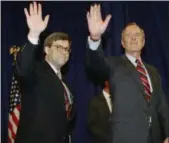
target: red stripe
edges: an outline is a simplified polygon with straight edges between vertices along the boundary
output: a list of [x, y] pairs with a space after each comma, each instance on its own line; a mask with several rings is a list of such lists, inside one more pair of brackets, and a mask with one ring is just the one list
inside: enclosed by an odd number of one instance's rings
[[16, 134], [14, 132], [11, 122], [9, 120], [8, 125], [8, 129], [10, 129], [12, 134], [12, 138], [15, 139]]
[[148, 87], [150, 90], [150, 86], [148, 82], [149, 81], [142, 80], [142, 83], [144, 83], [144, 85]]
[[145, 87], [150, 91], [150, 87], [148, 83], [147, 85], [143, 80], [142, 83], [144, 86]]
[[12, 139], [8, 136], [8, 143], [12, 143]]
[[143, 74], [146, 75], [146, 73], [144, 69], [139, 67], [137, 67], [137, 71], [138, 71]]
[[146, 90], [145, 89], [145, 93], [149, 96], [151, 96], [149, 92]]
[[20, 104], [17, 106], [16, 107], [18, 110], [19, 112], [21, 109], [21, 105]]
[[12, 112], [11, 115], [13, 120], [16, 125], [18, 125], [19, 120], [18, 119], [14, 112]]
[[141, 79], [144, 79], [148, 84], [148, 80], [146, 76], [142, 75], [141, 74]]

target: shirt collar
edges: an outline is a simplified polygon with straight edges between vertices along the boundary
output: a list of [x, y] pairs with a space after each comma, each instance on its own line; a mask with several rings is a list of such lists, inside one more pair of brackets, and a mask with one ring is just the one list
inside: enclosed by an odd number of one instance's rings
[[58, 76], [58, 73], [60, 73], [60, 70], [58, 70], [54, 67], [56, 66], [54, 66], [49, 62], [46, 60], [47, 62]]
[[106, 99], [110, 99], [110, 94], [103, 90], [103, 94]]
[[[126, 56], [129, 60], [134, 66], [137, 66], [136, 59], [136, 58], [127, 53], [125, 53]], [[140, 57], [139, 59], [141, 62], [142, 64], [142, 61]]]

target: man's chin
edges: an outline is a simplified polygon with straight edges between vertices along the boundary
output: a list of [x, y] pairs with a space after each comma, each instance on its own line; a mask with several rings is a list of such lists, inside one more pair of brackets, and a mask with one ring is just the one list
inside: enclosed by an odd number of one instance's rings
[[60, 61], [60, 65], [63, 66], [68, 62], [64, 60], [62, 61]]
[[137, 49], [139, 48], [136, 47], [131, 48], [131, 51], [134, 52], [139, 52], [143, 49], [141, 48]]

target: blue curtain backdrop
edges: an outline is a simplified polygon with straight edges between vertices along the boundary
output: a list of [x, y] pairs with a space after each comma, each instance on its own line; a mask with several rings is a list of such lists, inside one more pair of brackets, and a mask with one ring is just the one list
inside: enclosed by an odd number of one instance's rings
[[[143, 58], [145, 61], [159, 69], [163, 83], [163, 87], [166, 93], [166, 95], [169, 99], [169, 26], [169, 2], [100, 2], [102, 7], [103, 16], [108, 13], [112, 14], [112, 19], [103, 38], [103, 41], [105, 45], [105, 55], [119, 55], [123, 54], [120, 41], [121, 31], [127, 22], [135, 22], [141, 26], [145, 30], [146, 36], [146, 44], [144, 49]], [[96, 95], [99, 91], [98, 87], [89, 80], [86, 74], [84, 64], [84, 58], [88, 33], [86, 18], [86, 13], [90, 6], [93, 2], [46, 2], [42, 1], [44, 15], [50, 14], [50, 20], [45, 33], [50, 33], [56, 31], [61, 31], [69, 33], [73, 40], [72, 47], [73, 50], [68, 64], [69, 68], [68, 72], [66, 75], [68, 82], [71, 85], [77, 101], [77, 122], [74, 130], [73, 143], [90, 143], [91, 139], [86, 127], [86, 118], [88, 102], [92, 96]], [[7, 135], [8, 101], [12, 72], [12, 58], [9, 54], [9, 48], [13, 45], [22, 46], [26, 40], [28, 31], [23, 9], [29, 5], [29, 2], [2, 2], [2, 26], [1, 24], [2, 36], [1, 54], [2, 66], [2, 78], [1, 121], [1, 131], [2, 143], [7, 143]]]

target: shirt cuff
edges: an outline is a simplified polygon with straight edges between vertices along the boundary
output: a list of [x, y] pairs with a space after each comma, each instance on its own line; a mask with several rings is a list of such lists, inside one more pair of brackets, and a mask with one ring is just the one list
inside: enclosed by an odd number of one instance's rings
[[38, 43], [39, 39], [32, 38], [28, 36], [28, 39], [32, 44], [37, 45], [38, 45]]
[[91, 36], [88, 36], [88, 40], [89, 48], [92, 50], [97, 50], [101, 42], [101, 39], [97, 41], [93, 41], [90, 37]]

